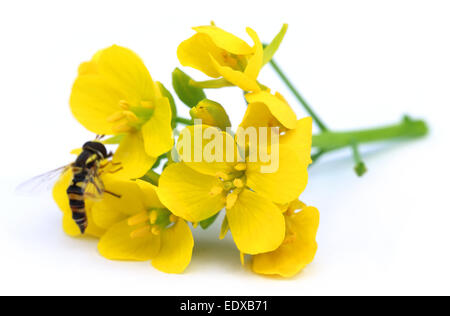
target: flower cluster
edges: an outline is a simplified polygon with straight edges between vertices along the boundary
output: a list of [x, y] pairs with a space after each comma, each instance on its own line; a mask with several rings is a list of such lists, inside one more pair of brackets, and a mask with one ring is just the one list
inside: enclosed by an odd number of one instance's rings
[[[286, 32], [286, 25], [269, 46], [264, 47], [255, 31], [247, 27], [252, 44], [214, 25], [193, 28], [196, 34], [179, 45], [177, 53], [181, 65], [194, 68], [209, 76], [212, 80], [197, 82], [177, 68], [173, 74], [173, 87], [180, 100], [189, 107], [192, 120], [178, 117], [174, 99], [164, 85], [154, 81], [140, 57], [128, 48], [114, 46], [101, 50], [94, 55], [91, 61], [81, 64], [71, 94], [70, 105], [73, 115], [83, 127], [96, 134], [110, 136], [103, 143], [118, 145], [112, 159], [103, 161], [98, 175], [106, 190], [100, 199], [92, 199], [86, 194], [86, 211], [89, 224], [84, 234], [99, 239], [98, 248], [101, 255], [112, 260], [150, 261], [155, 268], [166, 273], [181, 273], [189, 266], [194, 248], [194, 240], [191, 230], [200, 226], [206, 230], [217, 218], [223, 218], [222, 227], [218, 238], [222, 239], [230, 232], [244, 264], [249, 263], [254, 272], [267, 275], [294, 276], [313, 260], [317, 249], [316, 236], [319, 223], [319, 213], [317, 209], [300, 202], [299, 197], [306, 188], [308, 177], [307, 167], [311, 162], [312, 118], [299, 119], [282, 95], [269, 89], [258, 81], [260, 71], [273, 57]], [[205, 89], [235, 86], [244, 92], [247, 110], [239, 126], [233, 131], [226, 109], [218, 102], [206, 98]], [[64, 173], [54, 187], [54, 199], [63, 213], [63, 228], [68, 235], [79, 238], [82, 234], [73, 220], [67, 191], [74, 174], [69, 170]], [[246, 262], [245, 255], [252, 257]]]

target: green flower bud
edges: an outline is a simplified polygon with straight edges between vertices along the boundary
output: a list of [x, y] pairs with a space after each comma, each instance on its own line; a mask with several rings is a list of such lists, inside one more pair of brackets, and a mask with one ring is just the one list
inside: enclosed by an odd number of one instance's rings
[[216, 102], [206, 99], [198, 103], [198, 105], [191, 109], [190, 114], [193, 119], [201, 119], [205, 125], [213, 126], [218, 127], [223, 130], [226, 130], [227, 127], [231, 127], [231, 123], [229, 118], [223, 106]]
[[192, 80], [189, 76], [179, 69], [177, 67], [172, 74], [173, 87], [179, 98], [179, 99], [189, 107], [195, 107], [198, 103], [207, 98], [203, 90], [203, 89], [189, 85]]

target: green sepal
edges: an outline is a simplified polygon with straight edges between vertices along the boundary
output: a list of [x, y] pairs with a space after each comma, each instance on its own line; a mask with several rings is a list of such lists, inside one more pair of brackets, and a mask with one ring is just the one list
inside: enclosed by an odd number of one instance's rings
[[263, 61], [263, 65], [265, 65], [270, 62], [278, 49], [286, 33], [288, 28], [288, 24], [284, 24], [281, 30], [275, 37], [270, 44], [265, 47], [264, 50]]
[[107, 145], [113, 145], [120, 144], [123, 139], [125, 136], [125, 134], [119, 134], [121, 135], [116, 135], [109, 138], [101, 142], [104, 144]]
[[176, 120], [177, 114], [177, 108], [173, 96], [170, 92], [161, 82], [157, 82], [160, 88], [162, 95], [168, 98], [170, 105], [172, 113], [172, 124], [171, 122], [172, 128], [175, 128], [177, 124]]
[[226, 111], [222, 105], [214, 101], [207, 99], [200, 102], [194, 107], [190, 110], [190, 115], [193, 120], [199, 119], [202, 120], [202, 124], [218, 127], [225, 131], [229, 127], [231, 127], [231, 122], [228, 115]]
[[197, 105], [201, 101], [206, 98], [206, 94], [204, 93], [203, 89], [190, 85], [190, 82], [194, 80], [178, 68], [176, 68], [172, 74], [172, 81], [173, 87], [179, 98], [186, 105], [191, 108]]
[[207, 219], [202, 221], [199, 223], [202, 228], [203, 229], [205, 230], [211, 226], [216, 220], [217, 219], [220, 212]]

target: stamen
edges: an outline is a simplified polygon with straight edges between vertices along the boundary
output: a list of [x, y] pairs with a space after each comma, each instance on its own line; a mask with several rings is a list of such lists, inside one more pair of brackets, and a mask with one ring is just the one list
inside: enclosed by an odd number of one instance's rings
[[222, 193], [224, 189], [224, 188], [220, 186], [216, 186], [212, 188], [210, 192], [210, 195], [213, 196], [213, 197], [218, 195]]
[[135, 130], [134, 129], [134, 128], [128, 125], [128, 123], [122, 123], [124, 124], [119, 124], [112, 127], [114, 133], [129, 133]]
[[131, 226], [135, 226], [143, 223], [148, 222], [148, 213], [144, 211], [128, 219], [128, 225]]
[[150, 213], [149, 219], [150, 217], [150, 222], [152, 225], [155, 224], [158, 218], [158, 212], [156, 210], [152, 210]]
[[122, 101], [119, 101], [119, 105], [122, 109], [127, 110], [131, 109], [130, 108], [130, 104], [126, 101], [124, 100], [120, 100]]
[[171, 214], [169, 218], [170, 222], [174, 223], [178, 221], [178, 217], [173, 214]]
[[128, 121], [133, 122], [138, 122], [139, 120], [139, 119], [133, 112], [129, 111], [124, 111], [123, 113]]
[[106, 119], [108, 121], [106, 122], [112, 123], [116, 122], [126, 117], [123, 111], [118, 111], [113, 114]]
[[226, 208], [229, 209], [233, 208], [236, 203], [238, 199], [239, 193], [236, 191], [234, 191], [234, 192], [228, 195], [226, 201]]
[[151, 232], [152, 234], [157, 236], [160, 235], [161, 231], [160, 227], [158, 226], [154, 226], [151, 228]]
[[194, 222], [192, 223], [193, 227], [193, 228], [197, 228], [199, 223], [198, 222]]
[[297, 238], [297, 233], [293, 232], [286, 236], [286, 237], [283, 243], [284, 244], [289, 244], [295, 242]]
[[243, 180], [239, 178], [235, 179], [233, 182], [234, 186], [236, 186], [238, 188], [242, 188], [246, 185], [245, 184], [244, 180]]
[[149, 235], [150, 233], [150, 225], [146, 225], [142, 227], [133, 231], [130, 235], [131, 239], [134, 239], [144, 237]]
[[234, 166], [234, 169], [238, 171], [243, 171], [247, 169], [247, 164], [245, 163], [238, 163], [238, 164]]

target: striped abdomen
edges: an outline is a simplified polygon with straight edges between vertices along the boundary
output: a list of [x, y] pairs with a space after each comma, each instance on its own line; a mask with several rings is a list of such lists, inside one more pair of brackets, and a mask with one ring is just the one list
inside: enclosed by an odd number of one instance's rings
[[74, 166], [73, 171], [74, 176], [71, 185], [68, 187], [67, 192], [68, 196], [73, 219], [76, 223], [80, 230], [83, 235], [88, 224], [87, 216], [85, 206], [85, 200], [84, 196], [86, 185], [87, 176], [87, 172], [83, 169], [78, 168]]

